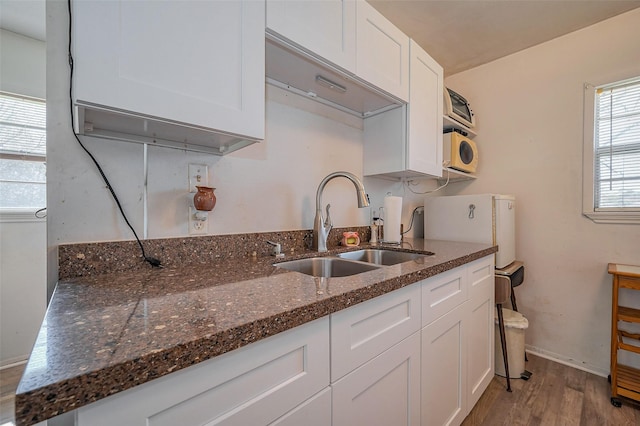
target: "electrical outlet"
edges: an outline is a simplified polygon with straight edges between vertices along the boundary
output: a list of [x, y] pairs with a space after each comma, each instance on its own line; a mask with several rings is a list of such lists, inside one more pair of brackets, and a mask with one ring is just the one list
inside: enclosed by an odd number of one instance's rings
[[188, 168], [189, 190], [190, 193], [196, 193], [197, 191], [196, 186], [208, 186], [208, 166], [203, 164], [189, 164]]
[[[188, 223], [189, 227], [189, 235], [203, 235], [208, 233], [208, 212], [200, 212], [193, 207], [189, 207], [189, 219]], [[199, 214], [203, 214], [207, 215], [207, 220], [198, 220], [195, 216], [198, 211]]]

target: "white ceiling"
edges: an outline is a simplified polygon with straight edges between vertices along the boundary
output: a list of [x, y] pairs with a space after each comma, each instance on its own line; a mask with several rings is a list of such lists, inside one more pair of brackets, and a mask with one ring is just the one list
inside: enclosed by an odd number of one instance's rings
[[446, 76], [469, 69], [588, 26], [640, 6], [640, 1], [613, 0], [441, 0], [367, 0], [380, 12], [413, 39], [444, 67]]
[[46, 36], [46, 27], [45, 22], [46, 18], [45, 5], [45, 0], [0, 0], [0, 28], [36, 39], [44, 41]]
[[[378, 10], [419, 44], [445, 68], [445, 75], [450, 75], [491, 61], [552, 39], [640, 6], [640, 0], [367, 0]], [[45, 41], [45, 0], [0, 0], [0, 28]]]

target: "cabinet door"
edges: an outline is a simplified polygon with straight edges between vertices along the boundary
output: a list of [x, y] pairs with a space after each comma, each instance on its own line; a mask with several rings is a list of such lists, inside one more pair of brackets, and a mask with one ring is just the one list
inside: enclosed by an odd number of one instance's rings
[[420, 287], [417, 283], [362, 303], [331, 315], [331, 381], [333, 382], [389, 348], [420, 329]]
[[406, 102], [409, 98], [409, 38], [382, 15], [364, 0], [358, 0], [357, 5], [356, 66], [356, 74], [363, 79]]
[[442, 169], [443, 147], [442, 143], [443, 85], [443, 68], [420, 47], [415, 41], [410, 40], [410, 90], [408, 110], [408, 136], [407, 163], [410, 170], [436, 176], [442, 176]]
[[322, 318], [209, 360], [103, 399], [87, 406], [78, 409], [76, 425], [81, 426], [105, 426], [118, 425], [137, 426], [246, 425], [264, 425], [276, 420], [329, 385], [329, 318]]
[[430, 426], [441, 425], [460, 425], [466, 416], [467, 396], [467, 370], [466, 366], [467, 358], [466, 330], [468, 302], [465, 302], [438, 319], [422, 330], [422, 369], [421, 373], [422, 399], [422, 425]]
[[374, 425], [420, 425], [420, 333], [415, 333], [409, 337], [362, 366], [332, 385], [333, 396], [333, 426]]
[[280, 0], [267, 0], [267, 28], [269, 32], [275, 33], [291, 42], [320, 57], [327, 60], [351, 73], [355, 73], [356, 35], [356, 0], [320, 0], [302, 1]]
[[236, 1], [105, 1], [77, 0], [72, 3], [74, 8], [73, 49], [75, 60], [74, 91], [76, 100], [117, 109], [259, 139], [264, 139], [265, 13], [263, 2], [250, 0]]
[[326, 426], [331, 424], [331, 388], [329, 387], [303, 403], [288, 413], [271, 424], [271, 426]]
[[488, 386], [494, 375], [495, 364], [494, 359], [494, 332], [495, 328], [494, 323], [495, 308], [494, 297], [494, 266], [493, 255], [470, 263], [467, 267], [470, 290], [470, 298], [469, 305], [470, 316], [468, 330], [469, 353], [473, 355], [468, 357], [468, 411], [470, 411]]

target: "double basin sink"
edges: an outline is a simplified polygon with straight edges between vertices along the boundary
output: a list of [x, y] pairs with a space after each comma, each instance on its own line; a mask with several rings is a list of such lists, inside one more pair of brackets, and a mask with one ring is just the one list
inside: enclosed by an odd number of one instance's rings
[[381, 249], [364, 249], [355, 251], [342, 253], [332, 256], [310, 258], [288, 261], [274, 264], [276, 267], [305, 274], [316, 277], [342, 277], [354, 275], [383, 267], [424, 258], [430, 255]]

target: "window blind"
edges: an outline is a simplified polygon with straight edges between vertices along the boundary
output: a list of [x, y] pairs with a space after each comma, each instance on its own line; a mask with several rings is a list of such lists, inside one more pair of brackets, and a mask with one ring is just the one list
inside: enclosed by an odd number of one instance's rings
[[34, 209], [46, 206], [46, 166], [45, 162], [46, 148], [46, 106], [45, 101], [28, 97], [0, 92], [0, 209]]
[[32, 98], [19, 96], [0, 92], [0, 156], [9, 157], [39, 157], [44, 158], [46, 154], [46, 106], [44, 101]]
[[594, 158], [594, 198], [596, 210], [635, 210], [640, 209], [640, 78], [636, 80], [602, 87], [596, 90], [595, 109]]

